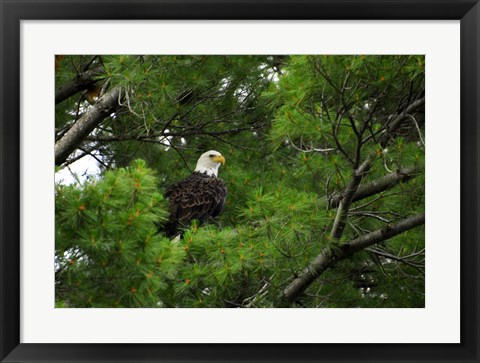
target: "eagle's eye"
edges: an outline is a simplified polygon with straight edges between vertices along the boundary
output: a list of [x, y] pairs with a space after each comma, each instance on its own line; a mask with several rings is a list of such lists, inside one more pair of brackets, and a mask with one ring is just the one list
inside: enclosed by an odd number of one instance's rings
[[215, 155], [213, 154], [209, 154], [210, 159], [211, 158], [215, 157]]

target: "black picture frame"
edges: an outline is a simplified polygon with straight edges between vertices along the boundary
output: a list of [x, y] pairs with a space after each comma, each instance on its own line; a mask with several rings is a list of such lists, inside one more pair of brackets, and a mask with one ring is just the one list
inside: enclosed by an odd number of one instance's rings
[[[365, 361], [378, 362], [408, 361], [480, 362], [479, 307], [480, 286], [478, 222], [479, 176], [480, 46], [480, 6], [477, 0], [433, 0], [403, 1], [370, 0], [366, 1], [342, 0], [283, 0], [272, 1], [264, 0], [206, 0], [82, 1], [28, 0], [24, 1], [0, 0], [1, 24], [0, 63], [1, 69], [0, 118], [0, 269], [0, 362], [94, 362], [114, 361], [159, 362], [347, 362]], [[346, 19], [384, 20], [417, 19], [439, 20], [452, 19], [461, 21], [461, 343], [457, 344], [30, 344], [20, 343], [20, 182], [20, 22], [25, 19], [73, 20], [138, 19]]]

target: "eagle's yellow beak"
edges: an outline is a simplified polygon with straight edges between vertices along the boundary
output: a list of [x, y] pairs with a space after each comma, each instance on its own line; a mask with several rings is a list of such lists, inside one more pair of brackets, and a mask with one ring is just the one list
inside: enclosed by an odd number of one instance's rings
[[218, 155], [211, 159], [215, 162], [221, 163], [223, 165], [225, 164], [225, 160], [224, 156], [220, 155]]

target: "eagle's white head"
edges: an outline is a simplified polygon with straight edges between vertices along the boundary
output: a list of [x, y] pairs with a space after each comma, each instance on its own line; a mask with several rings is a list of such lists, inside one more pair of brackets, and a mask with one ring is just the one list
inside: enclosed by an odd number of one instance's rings
[[214, 150], [210, 150], [202, 154], [198, 160], [196, 165], [195, 172], [205, 173], [210, 176], [218, 176], [218, 171], [220, 164], [225, 164], [225, 158], [219, 152]]

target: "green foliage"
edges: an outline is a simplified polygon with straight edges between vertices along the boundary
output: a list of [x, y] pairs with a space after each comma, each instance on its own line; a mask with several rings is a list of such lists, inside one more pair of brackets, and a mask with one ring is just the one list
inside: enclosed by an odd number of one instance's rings
[[60, 305], [80, 307], [92, 306], [96, 307], [157, 306], [160, 294], [166, 290], [185, 254], [182, 248], [156, 232], [155, 222], [165, 217], [163, 198], [156, 188], [156, 180], [151, 170], [146, 167], [144, 162], [138, 161], [127, 168], [108, 172], [99, 180], [90, 180], [81, 185], [64, 186], [56, 185], [56, 271], [58, 288], [56, 298]]
[[[420, 109], [410, 113], [400, 128], [383, 140], [393, 119], [424, 94], [424, 56], [142, 56], [112, 55], [95, 59], [92, 64], [103, 67], [102, 85], [123, 87], [123, 107], [107, 117], [82, 146], [96, 151], [103, 164], [102, 175], [74, 185], [56, 184], [56, 307], [282, 307], [281, 295], [290, 282], [322, 251], [337, 247], [330, 236], [337, 214], [337, 208], [329, 208], [329, 200], [342, 196], [362, 160], [372, 158], [371, 166], [362, 176], [361, 186], [371, 183], [406, 166], [418, 167], [419, 175], [351, 204], [340, 244], [424, 211], [424, 110]], [[327, 270], [295, 302], [295, 307], [424, 307], [424, 229], [415, 228], [358, 253]], [[167, 202], [162, 198], [167, 187], [190, 174], [200, 153], [215, 148], [225, 156], [227, 162], [218, 175], [227, 183], [228, 195], [225, 210], [219, 218], [203, 226], [191, 225], [179, 240], [170, 241], [157, 231], [156, 225], [167, 217]], [[62, 128], [73, 123], [77, 112], [86, 112], [90, 106], [85, 100], [73, 97], [56, 106], [56, 128]], [[57, 88], [74, 77], [90, 57], [73, 56], [65, 58], [56, 74]]]

